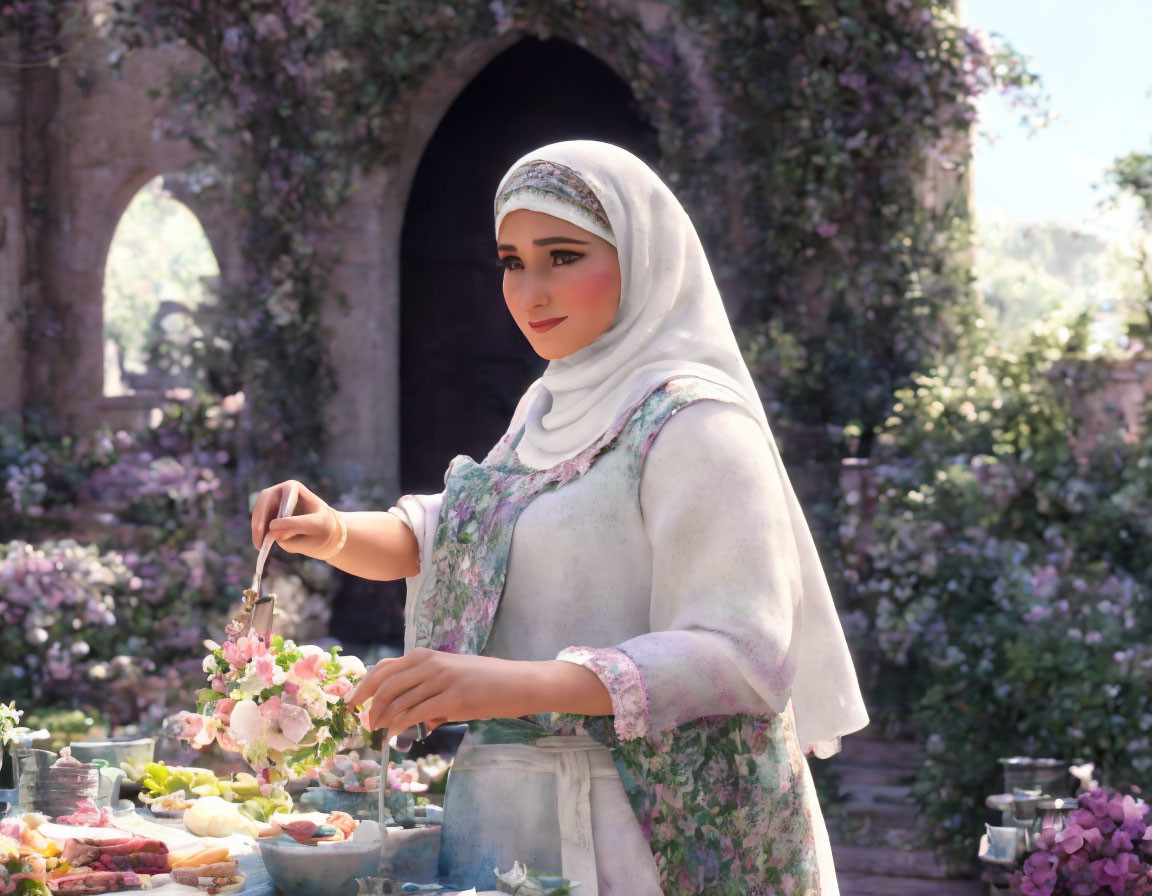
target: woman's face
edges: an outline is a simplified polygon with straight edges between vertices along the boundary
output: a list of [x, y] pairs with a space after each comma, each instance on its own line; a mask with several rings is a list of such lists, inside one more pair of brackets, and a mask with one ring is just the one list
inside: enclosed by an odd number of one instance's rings
[[615, 320], [621, 297], [621, 280], [617, 251], [609, 242], [572, 224], [547, 214], [522, 209], [511, 212], [500, 223], [497, 249], [504, 272], [503, 291], [507, 306], [518, 326], [538, 355], [549, 360], [563, 358], [587, 346], [608, 329]]

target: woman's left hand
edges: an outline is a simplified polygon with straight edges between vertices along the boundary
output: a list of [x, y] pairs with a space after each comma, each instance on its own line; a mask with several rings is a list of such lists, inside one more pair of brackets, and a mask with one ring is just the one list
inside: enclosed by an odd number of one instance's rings
[[492, 657], [455, 654], [418, 647], [403, 657], [382, 660], [359, 682], [346, 699], [348, 706], [357, 707], [372, 698], [368, 719], [370, 729], [386, 729], [395, 734], [423, 722], [431, 729], [450, 721], [467, 721], [486, 718], [511, 718], [535, 712], [545, 663], [506, 660]]

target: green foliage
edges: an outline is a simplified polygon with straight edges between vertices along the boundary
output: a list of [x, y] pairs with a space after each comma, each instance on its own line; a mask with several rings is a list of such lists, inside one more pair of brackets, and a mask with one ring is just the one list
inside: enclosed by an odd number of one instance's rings
[[50, 735], [48, 741], [35, 741], [35, 747], [58, 752], [73, 741], [88, 740], [99, 740], [107, 736], [110, 730], [109, 721], [102, 713], [88, 709], [59, 708], [29, 710], [25, 715], [23, 721], [24, 726], [33, 730], [46, 729]]
[[1152, 653], [1145, 648], [1152, 634], [1152, 450], [1117, 418], [1093, 439], [1085, 435], [1075, 411], [1077, 396], [1094, 394], [1103, 366], [1078, 360], [1087, 338], [1087, 319], [1038, 326], [1017, 355], [975, 337], [956, 360], [940, 365], [897, 394], [898, 401], [878, 440], [882, 455], [863, 494], [846, 495], [842, 531], [848, 575], [866, 628], [860, 644], [880, 710], [912, 718], [912, 731], [926, 746], [915, 792], [941, 845], [960, 861], [971, 861], [985, 814], [983, 798], [1001, 789], [998, 757], [1021, 754], [1093, 761], [1113, 787], [1144, 783], [1152, 764]]
[[1138, 268], [1121, 246], [1097, 236], [1053, 223], [1030, 223], [1014, 221], [1003, 215], [994, 214], [980, 222], [981, 243], [974, 257], [989, 325], [995, 329], [997, 342], [1012, 348], [1029, 339], [1033, 322], [1057, 311], [1088, 312], [1092, 321], [1090, 342], [1103, 351], [1120, 343], [1131, 310], [1143, 306], [1146, 299]]
[[0, 424], [0, 475], [4, 488], [0, 495], [0, 541], [20, 537], [26, 538], [52, 525], [47, 517], [73, 504], [83, 484], [90, 476], [111, 466], [118, 460], [118, 451], [111, 436], [103, 430], [80, 438], [53, 432], [36, 417], [29, 415], [20, 426], [13, 423]]
[[1144, 238], [1136, 243], [1137, 265], [1144, 291], [1143, 307], [1130, 328], [1131, 334], [1147, 343], [1152, 341], [1152, 153], [1133, 152], [1117, 159], [1107, 174], [1108, 179], [1114, 186], [1118, 197], [1134, 199], [1139, 207], [1145, 231]]
[[[319, 459], [323, 403], [332, 387], [318, 320], [335, 258], [322, 239], [365, 170], [396, 155], [417, 90], [461, 48], [516, 32], [555, 35], [593, 48], [623, 76], [659, 135], [664, 175], [697, 221], [723, 290], [746, 308], [743, 337], [769, 372], [785, 374], [768, 384], [788, 415], [810, 423], [876, 423], [882, 418], [894, 387], [965, 324], [970, 276], [949, 251], [970, 242], [961, 199], [935, 210], [920, 198], [938, 165], [962, 177], [968, 163], [966, 134], [978, 94], [991, 88], [1030, 90], [1037, 82], [1011, 51], [955, 23], [948, 3], [926, 0], [748, 3], [668, 2], [669, 16], [642, 21], [614, 8], [541, 0], [432, 6], [409, 0], [338, 2], [124, 0], [117, 5], [113, 34], [129, 48], [176, 37], [185, 41], [206, 59], [205, 71], [174, 89], [184, 135], [196, 143], [251, 221], [241, 245], [247, 279], [226, 297], [214, 334], [224, 343], [231, 370], [216, 377], [224, 393], [244, 389], [255, 419], [242, 452], [246, 469], [257, 457], [274, 468], [302, 470]], [[795, 344], [776, 345], [781, 332], [797, 333]], [[234, 146], [240, 155], [220, 155], [221, 146]]]

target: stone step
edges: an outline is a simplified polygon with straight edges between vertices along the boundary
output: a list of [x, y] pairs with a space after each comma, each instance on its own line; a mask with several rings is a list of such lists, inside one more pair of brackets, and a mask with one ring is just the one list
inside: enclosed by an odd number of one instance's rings
[[864, 824], [873, 829], [903, 828], [913, 832], [918, 828], [919, 816], [918, 808], [910, 804], [864, 803], [854, 803], [850, 801], [838, 804], [834, 809], [825, 809], [826, 815], [843, 817], [848, 825], [857, 827]]
[[922, 762], [916, 756], [923, 749], [917, 741], [889, 741], [880, 739], [862, 738], [854, 735], [843, 739], [841, 752], [827, 760], [833, 766], [844, 763], [853, 764], [857, 763], [890, 766], [918, 768]]
[[884, 786], [884, 785], [909, 787], [916, 770], [898, 766], [886, 766], [866, 764], [844, 764], [830, 768], [831, 773], [838, 777], [840, 791], [851, 792], [861, 787]]
[[903, 849], [877, 848], [833, 843], [833, 855], [838, 872], [842, 872], [884, 876], [924, 878], [944, 880], [953, 876], [953, 870], [939, 863], [935, 853], [926, 849]]
[[832, 843], [833, 851], [840, 846], [850, 846], [861, 849], [885, 849], [908, 850], [927, 849], [927, 843], [923, 834], [904, 827], [879, 827], [869, 822], [846, 829], [842, 823], [833, 819], [827, 819], [828, 841]]
[[846, 802], [862, 805], [882, 804], [887, 805], [913, 805], [910, 788], [906, 785], [888, 783], [871, 785], [856, 784], [850, 781], [841, 781], [841, 790], [849, 796]]
[[983, 884], [975, 880], [945, 880], [918, 878], [910, 878], [852, 872], [837, 873], [840, 896], [984, 896]]

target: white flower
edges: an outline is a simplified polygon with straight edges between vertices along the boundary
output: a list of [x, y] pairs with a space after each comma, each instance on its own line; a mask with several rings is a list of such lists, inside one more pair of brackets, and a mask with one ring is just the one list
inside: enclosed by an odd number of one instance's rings
[[268, 750], [286, 751], [295, 749], [312, 729], [312, 721], [303, 708], [282, 702], [274, 697], [259, 706], [252, 700], [242, 700], [232, 710], [229, 727], [233, 737], [247, 747], [262, 745]]
[[295, 698], [301, 707], [305, 709], [311, 718], [319, 718], [327, 715], [329, 702], [334, 702], [340, 698], [326, 694], [316, 682], [305, 682], [300, 685]]
[[339, 676], [354, 679], [364, 677], [367, 673], [364, 663], [356, 656], [337, 655], [337, 661], [340, 667]]

